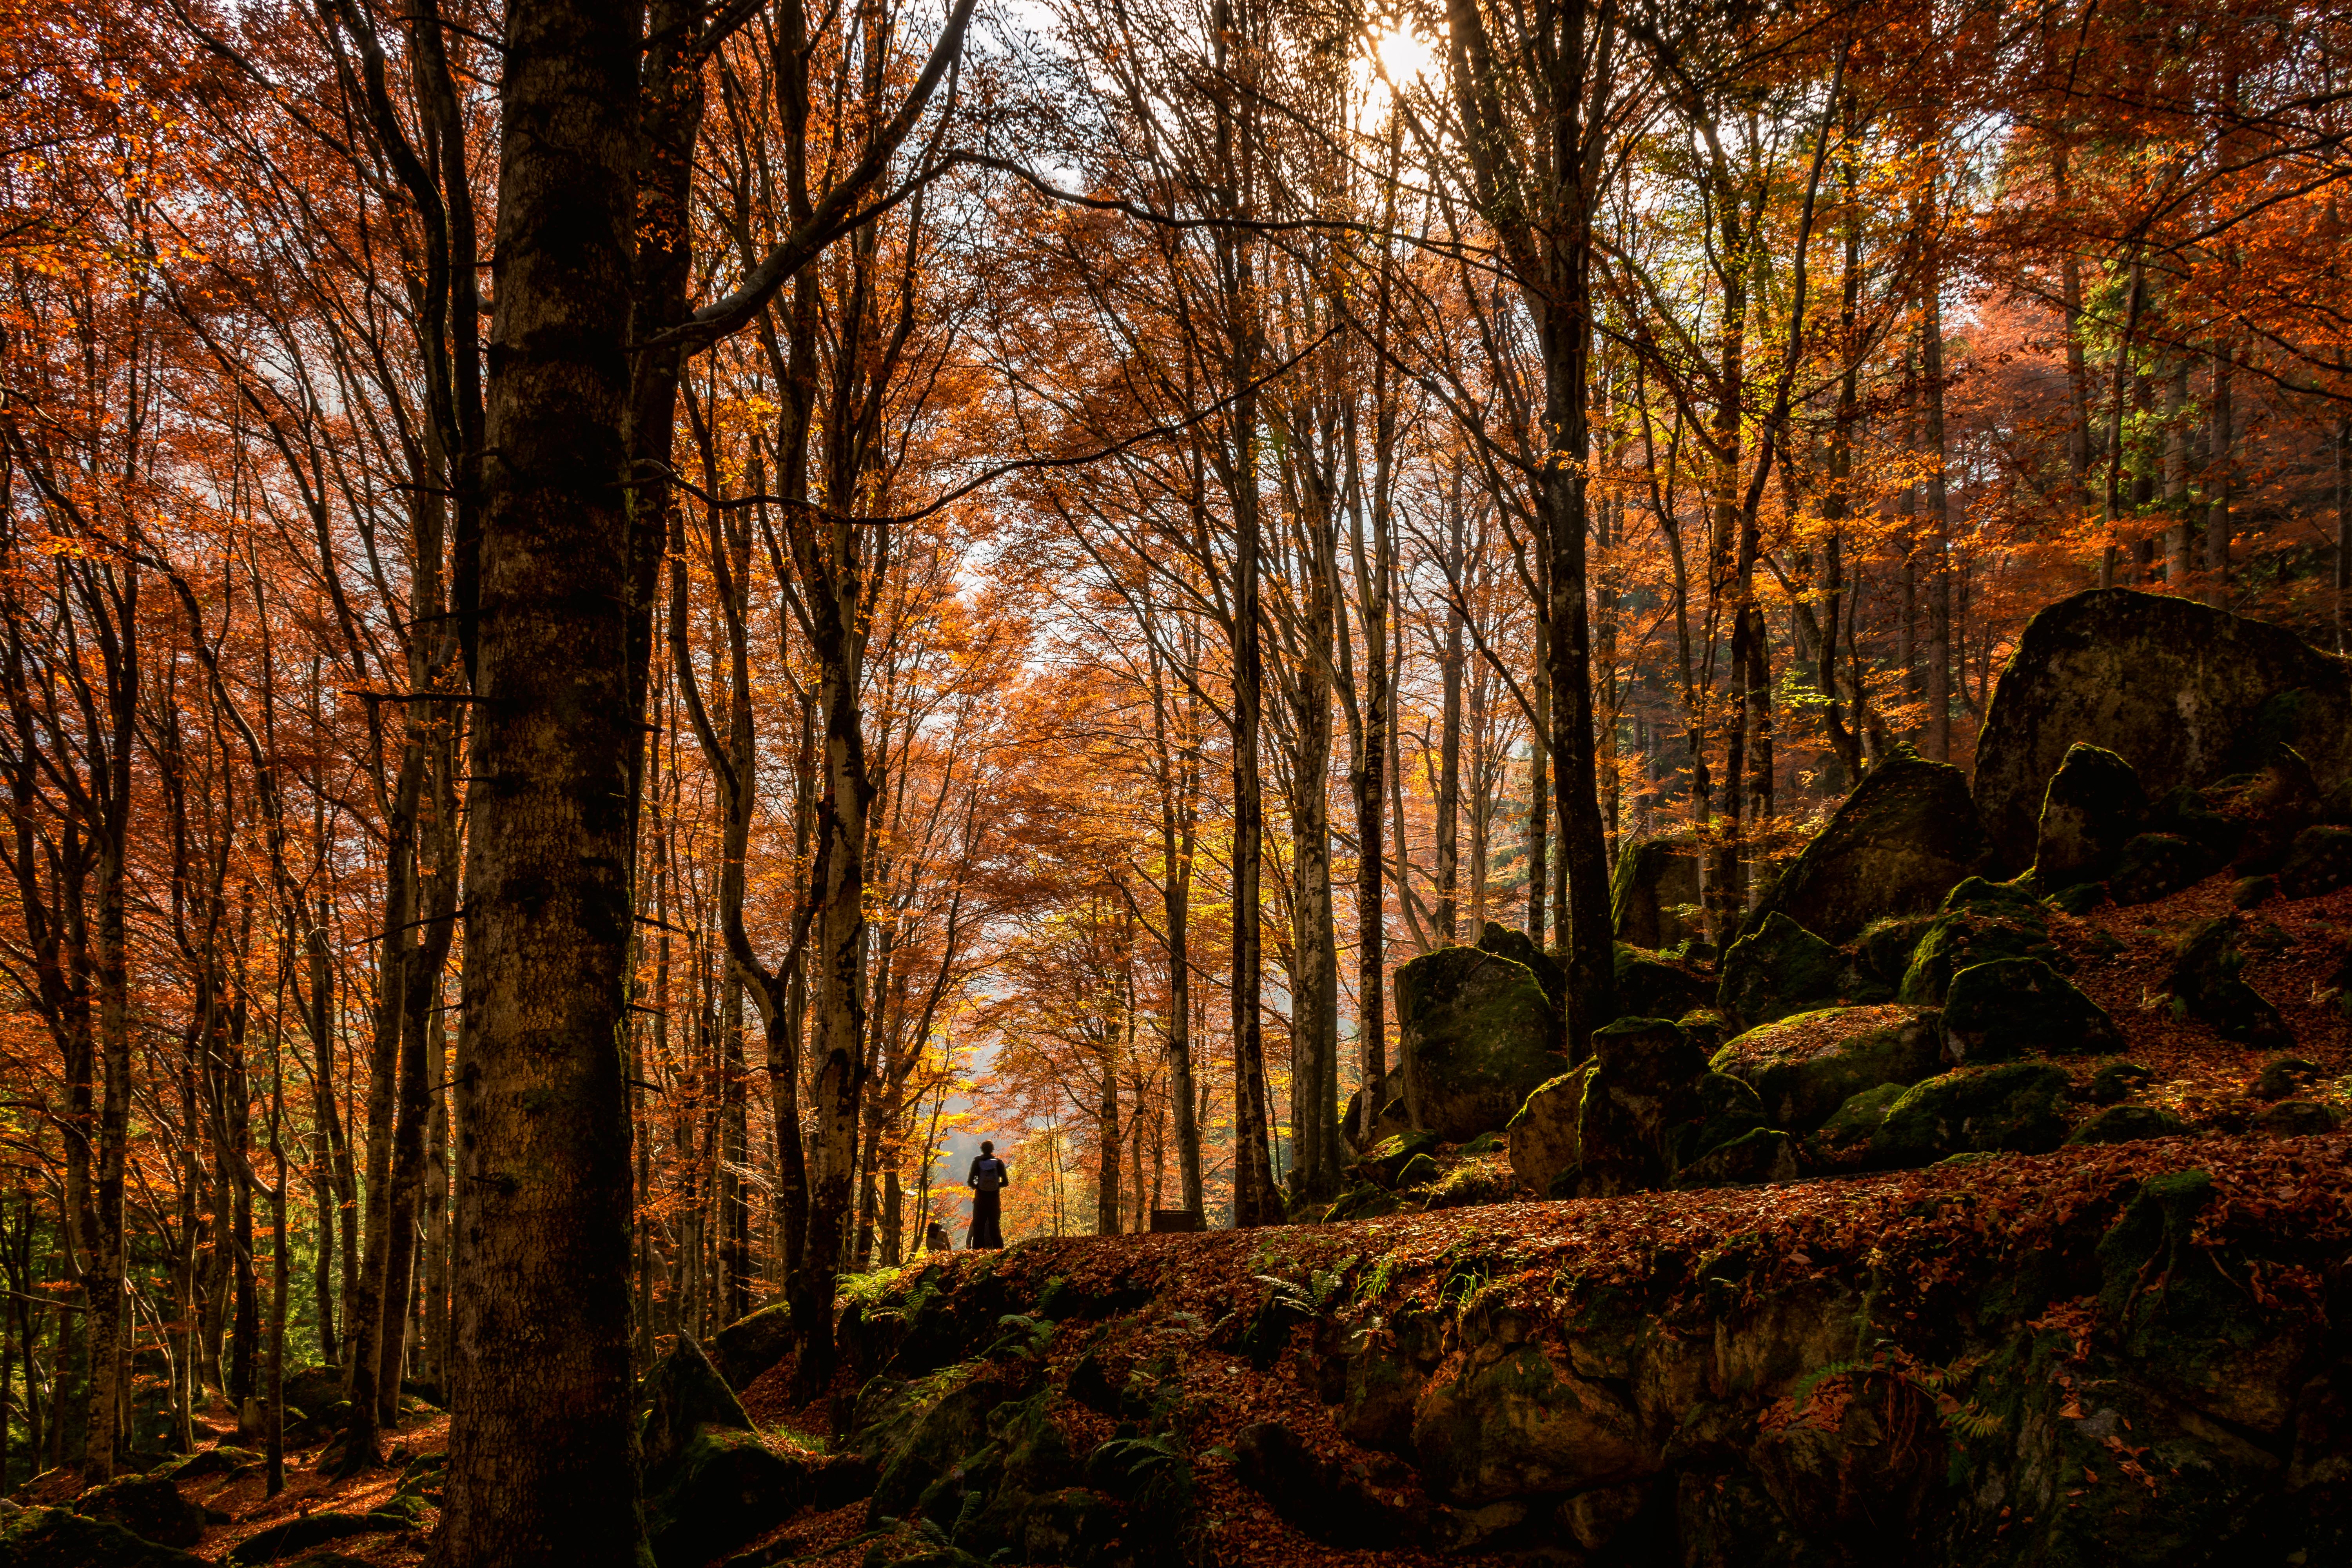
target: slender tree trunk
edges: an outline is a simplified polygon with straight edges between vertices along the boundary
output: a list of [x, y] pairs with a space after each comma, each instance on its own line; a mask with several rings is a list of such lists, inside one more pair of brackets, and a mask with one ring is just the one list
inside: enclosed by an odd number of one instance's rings
[[1937, 761], [1951, 761], [1952, 579], [1948, 490], [1946, 476], [1945, 385], [1940, 302], [1940, 272], [1931, 266], [1925, 288], [1920, 327], [1920, 359], [1923, 374], [1923, 448], [1928, 555], [1928, 647], [1925, 684], [1927, 753]]

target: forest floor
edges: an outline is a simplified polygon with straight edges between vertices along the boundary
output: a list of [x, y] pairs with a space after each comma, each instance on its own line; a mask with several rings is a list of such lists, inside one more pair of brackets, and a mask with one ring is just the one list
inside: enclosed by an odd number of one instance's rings
[[[2191, 927], [2231, 908], [2231, 883], [2219, 877], [2157, 904], [2052, 920], [2081, 988], [2109, 1011], [2152, 1081], [2135, 1098], [2178, 1112], [2193, 1127], [2189, 1136], [1957, 1161], [1926, 1170], [1819, 1177], [1787, 1185], [1648, 1194], [1615, 1199], [1492, 1204], [1342, 1224], [1190, 1236], [1036, 1238], [998, 1254], [938, 1254], [875, 1281], [940, 1270], [942, 1283], [991, 1271], [1032, 1300], [1050, 1277], [1089, 1290], [1148, 1284], [1152, 1297], [1133, 1325], [1139, 1356], [1157, 1339], [1181, 1352], [1187, 1445], [1197, 1457], [1195, 1510], [1220, 1563], [1359, 1568], [1440, 1563], [1423, 1552], [1330, 1549], [1286, 1524], [1240, 1477], [1230, 1451], [1244, 1426], [1276, 1419], [1319, 1447], [1346, 1448], [1298, 1356], [1261, 1370], [1202, 1331], [1263, 1295], [1269, 1278], [1307, 1281], [1365, 1268], [1442, 1297], [1466, 1278], [1558, 1292], [1564, 1286], [1704, 1281], [1737, 1254], [1776, 1278], [1800, 1271], [1850, 1278], [1895, 1268], [1925, 1295], [1957, 1275], [2029, 1257], [2041, 1237], [2147, 1175], [2194, 1166], [2211, 1172], [2227, 1201], [2210, 1226], [2316, 1234], [2352, 1233], [2352, 1136], [2266, 1139], [2245, 1131], [2263, 1104], [2251, 1089], [2270, 1052], [2241, 1046], [2176, 1013], [2162, 994], [2173, 948]], [[2298, 902], [2273, 902], [2242, 914], [2243, 975], [2278, 1007], [2319, 1077], [2305, 1093], [2352, 1112], [2352, 1030], [2334, 990], [2352, 943], [2352, 889]], [[318, 1448], [288, 1456], [286, 1489], [268, 1499], [258, 1472], [185, 1482], [188, 1498], [230, 1521], [209, 1529], [195, 1552], [222, 1562], [240, 1541], [287, 1519], [320, 1511], [363, 1512], [389, 1499], [404, 1462], [446, 1445], [446, 1415], [423, 1411], [385, 1438], [390, 1468], [346, 1479], [317, 1473]], [[803, 1512], [726, 1559], [729, 1568], [856, 1568], [868, 1547], [866, 1502]], [[789, 1361], [750, 1385], [743, 1401], [764, 1439], [781, 1451], [821, 1448], [849, 1386], [811, 1405], [792, 1402]], [[422, 1562], [437, 1511], [417, 1530], [344, 1539], [330, 1550], [376, 1568], [406, 1568]], [[1060, 1414], [1075, 1446], [1110, 1438], [1113, 1422], [1073, 1402]], [[68, 1502], [70, 1479], [56, 1475], [19, 1491], [23, 1502]], [[2249, 1289], [2293, 1291], [2296, 1281], [2255, 1276]], [[2082, 1081], [2111, 1057], [2065, 1061]], [[1048, 1359], [1076, 1361], [1080, 1345], [1056, 1343]], [[235, 1442], [222, 1410], [209, 1435]]]

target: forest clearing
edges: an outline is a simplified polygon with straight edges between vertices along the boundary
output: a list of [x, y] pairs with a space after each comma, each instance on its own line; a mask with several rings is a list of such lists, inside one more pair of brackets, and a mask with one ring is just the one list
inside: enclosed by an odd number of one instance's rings
[[2352, 16], [2220, 0], [37, 0], [0, 15], [0, 1568], [1423, 1564], [2174, 1564], [2352, 1562]]

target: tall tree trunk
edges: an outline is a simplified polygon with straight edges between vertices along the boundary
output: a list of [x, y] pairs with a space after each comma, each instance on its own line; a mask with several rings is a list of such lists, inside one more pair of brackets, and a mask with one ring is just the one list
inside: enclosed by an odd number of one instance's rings
[[1928, 557], [1929, 633], [1925, 686], [1927, 753], [1939, 762], [1951, 761], [1952, 592], [1945, 421], [1945, 384], [1940, 302], [1940, 271], [1931, 264], [1925, 285], [1919, 331], [1923, 388], [1923, 450]]
[[458, 1237], [447, 1479], [438, 1568], [521, 1568], [558, 1560], [636, 1568], [643, 1552], [635, 1470], [628, 1279], [633, 1202], [622, 1041], [632, 911], [631, 761], [636, 748], [626, 626], [632, 542], [624, 501], [640, 12], [614, 0], [519, 0], [506, 11], [493, 339], [480, 583], [482, 619], [466, 887], [465, 1026], [458, 1040]]

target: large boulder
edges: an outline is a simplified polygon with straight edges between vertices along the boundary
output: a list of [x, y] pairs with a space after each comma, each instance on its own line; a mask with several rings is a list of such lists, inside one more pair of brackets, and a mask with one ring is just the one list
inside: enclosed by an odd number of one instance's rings
[[803, 1507], [812, 1490], [809, 1463], [771, 1452], [759, 1439], [740, 1402], [693, 1338], [684, 1333], [651, 1376], [650, 1404], [640, 1432], [647, 1540], [658, 1568], [692, 1568], [751, 1539]]
[[2066, 1131], [2055, 1104], [2067, 1081], [2063, 1070], [2046, 1063], [2021, 1062], [1990, 1067], [1958, 1068], [1912, 1087], [1888, 1109], [1871, 1141], [1870, 1156], [1876, 1164], [1896, 1167], [1918, 1166], [1956, 1153], [1974, 1152], [2045, 1152], [2059, 1146]]
[[2128, 907], [2157, 901], [2196, 883], [2217, 868], [2222, 862], [2207, 846], [2183, 834], [2153, 832], [2134, 837], [2122, 847], [2116, 869], [2106, 884], [2111, 897], [2118, 906]]
[[1633, 839], [1621, 849], [1612, 880], [1612, 914], [1615, 940], [1636, 947], [1654, 950], [1672, 947], [1701, 933], [1696, 911], [1700, 900], [1699, 860], [1696, 847], [1687, 837]]
[[1686, 967], [1622, 942], [1615, 947], [1613, 963], [1617, 1009], [1620, 1016], [1679, 1017], [1691, 1010], [1712, 1005], [1717, 991], [1713, 980]]
[[25, 1568], [207, 1568], [202, 1560], [183, 1550], [142, 1538], [111, 1521], [95, 1519], [62, 1508], [33, 1506], [0, 1520], [0, 1563]]
[[2242, 977], [2243, 959], [2236, 942], [2240, 918], [2233, 913], [2203, 921], [2179, 945], [2168, 978], [2168, 992], [2189, 1016], [2196, 1017], [2227, 1038], [2261, 1048], [2282, 1049], [2294, 1046], [2293, 1034], [2276, 1007]]
[[2063, 959], [2062, 952], [2052, 940], [2045, 916], [2037, 909], [2012, 905], [1969, 904], [1955, 908], [1938, 916], [1916, 945], [1897, 993], [1898, 1001], [1916, 1006], [1941, 1005], [1956, 973], [1969, 967], [2004, 958], [2033, 958], [2047, 962]]
[[1717, 1008], [1735, 1028], [1747, 1029], [1797, 1013], [1826, 1006], [1865, 1004], [1887, 999], [1885, 987], [1846, 953], [1777, 910], [1753, 923], [1723, 956], [1718, 984]]
[[122, 1477], [86, 1490], [73, 1504], [77, 1512], [119, 1524], [134, 1534], [166, 1546], [185, 1548], [196, 1544], [205, 1528], [205, 1510], [183, 1498], [174, 1479], [160, 1476], [136, 1475]]
[[2334, 826], [2312, 826], [2302, 830], [2294, 839], [2278, 872], [2277, 886], [2287, 899], [2305, 899], [2333, 891], [2352, 882], [2352, 828]]
[[2149, 795], [2204, 783], [2245, 765], [2259, 750], [2273, 742], [2294, 746], [2326, 787], [2352, 775], [2352, 667], [2309, 646], [2286, 628], [2243, 618], [2185, 599], [2107, 589], [2082, 594], [2052, 605], [2032, 618], [1995, 689], [1979, 742], [1975, 792], [1986, 827], [2006, 858], [2021, 865], [2032, 855], [2045, 786], [2077, 742], [2103, 747], [2128, 763]]
[[1901, 750], [1873, 769], [1774, 885], [1742, 929], [1754, 930], [1761, 918], [1778, 912], [1832, 942], [1850, 942], [1876, 919], [1932, 911], [1955, 884], [1994, 865], [1996, 857], [1961, 771]]
[[750, 1313], [713, 1333], [708, 1347], [709, 1361], [730, 1387], [740, 1392], [787, 1355], [794, 1342], [789, 1305], [781, 1302]]
[[1448, 947], [1418, 957], [1395, 971], [1396, 1006], [1403, 1058], [1415, 1092], [1409, 1095], [1425, 1126], [1449, 1142], [1466, 1142], [1482, 1132], [1503, 1129], [1531, 1091], [1565, 1069], [1569, 1062], [1552, 1047], [1554, 1016], [1537, 975], [1528, 965], [1478, 948]]
[[1742, 1079], [1755, 1089], [1772, 1125], [1804, 1132], [1819, 1127], [1853, 1095], [1886, 1083], [1908, 1086], [1938, 1071], [1941, 1065], [1936, 1011], [1897, 1005], [1817, 1009], [1753, 1029], [1727, 1043], [1711, 1060], [1713, 1070]]
[[1484, 921], [1475, 945], [1480, 951], [1497, 955], [1525, 966], [1534, 974], [1546, 1001], [1553, 1012], [1555, 1027], [1565, 999], [1566, 972], [1558, 959], [1538, 947], [1526, 931], [1488, 920]]
[[1622, 1019], [1594, 1032], [1590, 1072], [1581, 1099], [1574, 1196], [1607, 1196], [1663, 1187], [1673, 1171], [1672, 1133], [1702, 1112], [1697, 1090], [1708, 1070], [1705, 1057], [1673, 1022], [1656, 1019]]
[[2069, 748], [2045, 791], [2039, 817], [2033, 863], [2034, 881], [2043, 892], [2106, 880], [2114, 872], [2124, 844], [2143, 829], [2149, 804], [2132, 764], [2105, 748], [2079, 742]]
[[1565, 1172], [1572, 1173], [1580, 1163], [1580, 1119], [1585, 1087], [1593, 1068], [1591, 1062], [1538, 1087], [1528, 1097], [1507, 1127], [1508, 1156], [1514, 1174], [1521, 1184], [1539, 1195], [1549, 1195], [1553, 1182]]
[[2122, 1050], [2124, 1039], [2110, 1016], [2042, 959], [2011, 956], [1960, 969], [1951, 979], [1940, 1021], [1946, 1056], [1960, 1065], [2003, 1060], [2028, 1054], [2099, 1054]]

